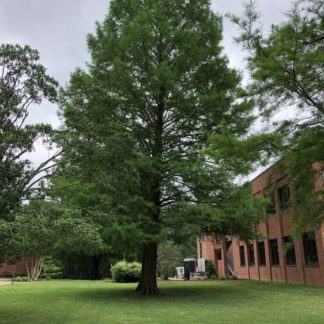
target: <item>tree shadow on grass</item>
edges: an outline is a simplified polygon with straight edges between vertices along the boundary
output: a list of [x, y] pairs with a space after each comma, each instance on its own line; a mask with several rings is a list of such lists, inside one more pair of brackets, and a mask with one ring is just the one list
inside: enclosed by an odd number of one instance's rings
[[254, 299], [258, 299], [262, 298], [262, 292], [260, 295], [260, 290], [254, 289], [245, 289], [245, 298], [242, 300], [242, 286], [233, 284], [219, 284], [216, 282], [202, 283], [191, 283], [187, 284], [183, 283], [179, 284], [175, 283], [165, 283], [159, 286], [161, 293], [159, 296], [153, 297], [144, 297], [135, 292], [136, 285], [132, 286], [120, 284], [112, 283], [106, 286], [83, 289], [78, 292], [78, 297], [85, 301], [93, 300], [98, 303], [117, 302], [121, 302], [144, 303], [148, 300], [159, 303], [173, 303], [182, 301], [186, 303], [189, 302], [194, 304], [203, 300], [205, 304], [225, 304], [238, 302], [239, 303], [251, 303]]

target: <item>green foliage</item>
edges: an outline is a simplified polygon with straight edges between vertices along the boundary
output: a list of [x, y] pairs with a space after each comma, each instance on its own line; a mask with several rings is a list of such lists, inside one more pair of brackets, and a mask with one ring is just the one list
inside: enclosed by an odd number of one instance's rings
[[[277, 173], [288, 174], [287, 180], [296, 185], [297, 211], [295, 219], [296, 233], [306, 226], [319, 226], [324, 220], [324, 198], [323, 189], [314, 190], [314, 185], [318, 182], [320, 170], [324, 166], [315, 162], [324, 163], [324, 108], [323, 104], [324, 88], [324, 64], [323, 41], [324, 26], [323, 22], [324, 6], [322, 0], [303, 0], [292, 3], [291, 9], [287, 14], [287, 19], [281, 24], [273, 25], [270, 32], [266, 34], [256, 25], [259, 16], [252, 2], [246, 5], [245, 15], [241, 17], [231, 16], [232, 21], [241, 27], [242, 33], [238, 40], [249, 53], [248, 64], [252, 79], [249, 89], [249, 95], [257, 104], [260, 110], [260, 115], [270, 122], [272, 134], [268, 134], [257, 137], [260, 142], [250, 152], [256, 155], [248, 157], [255, 161], [257, 156], [256, 151], [263, 153], [265, 159], [270, 156], [283, 158], [285, 162], [277, 164]], [[236, 145], [235, 152], [249, 145], [247, 141]]]
[[176, 243], [176, 245], [178, 249], [181, 256], [181, 260], [183, 260], [185, 258], [195, 258], [197, 254], [197, 238], [194, 236], [192, 235], [187, 237], [186, 241], [180, 243]]
[[[256, 12], [253, 1], [246, 5], [244, 17], [231, 16], [232, 20], [242, 28], [242, 35], [238, 39], [249, 52], [248, 65], [253, 81], [250, 87], [251, 92], [255, 97], [265, 116], [270, 116], [283, 108], [287, 109], [293, 105], [300, 109], [299, 114], [296, 119], [292, 119], [293, 124], [287, 123], [284, 128], [288, 131], [297, 125], [303, 124], [307, 126], [311, 125], [315, 122], [322, 122], [318, 115], [324, 113], [323, 96], [324, 70], [323, 66], [324, 56], [322, 49], [324, 27], [323, 22], [324, 7], [322, 0], [303, 0], [296, 2], [292, 2], [292, 8], [287, 14], [287, 20], [279, 25], [272, 25], [270, 33], [264, 36], [261, 29], [255, 26], [260, 15]], [[310, 109], [311, 117], [305, 119], [305, 109]]]
[[45, 257], [51, 255], [56, 252], [69, 250], [69, 252], [88, 251], [93, 253], [103, 248], [103, 243], [98, 232], [99, 230], [97, 225], [80, 217], [80, 212], [73, 210], [68, 210], [53, 202], [33, 201], [29, 205], [25, 205], [20, 214], [16, 215], [13, 221], [0, 220], [0, 256], [3, 258], [9, 256], [18, 260], [25, 258], [37, 258], [41, 260]]
[[63, 278], [63, 269], [61, 264], [59, 264], [59, 262], [50, 257], [46, 257], [44, 261], [41, 273], [41, 277], [47, 279], [59, 279]]
[[37, 51], [32, 49], [28, 46], [0, 44], [0, 67], [2, 72], [0, 79], [0, 189], [0, 219], [12, 219], [14, 214], [20, 206], [21, 199], [26, 199], [39, 193], [39, 190], [35, 189], [35, 184], [40, 183], [40, 180], [46, 178], [51, 168], [48, 163], [55, 159], [55, 155], [46, 161], [44, 161], [38, 166], [33, 166], [31, 162], [25, 154], [33, 151], [35, 140], [42, 139], [44, 143], [51, 144], [51, 138], [52, 130], [50, 125], [40, 124], [36, 124], [30, 125], [25, 123], [31, 105], [40, 104], [44, 98], [52, 102], [56, 101], [56, 92], [57, 82], [46, 74], [46, 70], [39, 62], [39, 55]]
[[15, 282], [28, 282], [30, 279], [26, 276], [16, 276], [14, 279]]
[[180, 265], [182, 264], [182, 259], [181, 253], [179, 247], [172, 242], [170, 241], [166, 241], [168, 242], [161, 243], [158, 248], [157, 265], [157, 271], [158, 275], [164, 279], [166, 279], [169, 277], [174, 277], [175, 275], [175, 268]]
[[242, 175], [248, 174], [261, 164], [262, 165], [268, 165], [272, 157], [282, 149], [282, 138], [277, 134], [273, 133], [255, 134], [242, 138], [238, 138], [226, 131], [224, 131], [220, 134], [214, 134], [209, 137], [210, 146], [202, 152], [216, 161], [234, 173]]
[[172, 220], [173, 226], [177, 232], [177, 236], [184, 240], [189, 235], [196, 235], [197, 238], [202, 232], [209, 235], [240, 235], [242, 239], [248, 239], [257, 235], [255, 230], [256, 226], [264, 217], [262, 211], [268, 200], [253, 197], [250, 186], [241, 187], [232, 185], [222, 192], [225, 197], [221, 203], [221, 208], [216, 208], [211, 204], [200, 204], [183, 206]]
[[216, 271], [214, 266], [212, 262], [208, 260], [206, 264], [206, 271], [208, 274], [208, 278], [211, 278], [212, 276], [216, 276]]
[[[65, 118], [67, 137], [62, 140], [69, 148], [66, 157], [77, 160], [64, 170], [78, 173], [96, 192], [94, 205], [105, 204], [110, 213], [117, 216], [122, 226], [133, 224], [132, 233], [146, 240], [158, 241], [162, 227], [172, 227], [169, 221], [178, 209], [189, 204], [207, 203], [217, 208], [226, 196], [222, 192], [230, 185], [229, 181], [232, 175], [226, 175], [226, 171], [214, 165], [209, 166], [204, 159], [197, 159], [198, 150], [207, 145], [206, 136], [210, 133], [218, 133], [225, 127], [234, 135], [243, 135], [251, 123], [251, 104], [243, 99], [237, 101], [240, 77], [237, 72], [227, 67], [227, 60], [222, 54], [220, 45], [221, 35], [220, 18], [211, 12], [208, 1], [182, 3], [178, 1], [167, 4], [161, 1], [134, 2], [130, 5], [127, 1], [112, 1], [109, 14], [104, 23], [97, 26], [96, 34], [89, 36], [88, 43], [92, 57], [89, 72], [75, 71], [68, 86], [61, 94], [62, 113]], [[187, 22], [181, 27], [181, 19]]]
[[117, 282], [138, 282], [140, 278], [141, 272], [141, 264], [137, 262], [133, 262], [119, 261], [111, 267], [111, 272], [113, 280]]

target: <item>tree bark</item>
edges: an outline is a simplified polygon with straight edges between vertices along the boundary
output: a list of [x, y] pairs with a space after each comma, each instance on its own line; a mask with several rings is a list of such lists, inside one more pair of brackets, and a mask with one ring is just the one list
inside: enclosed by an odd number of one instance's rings
[[43, 258], [39, 256], [34, 256], [36, 257], [29, 257], [25, 259], [27, 275], [28, 275], [29, 280], [33, 281], [37, 281], [41, 273], [42, 268], [43, 264]]
[[[159, 230], [161, 206], [161, 191], [163, 155], [163, 132], [165, 103], [164, 100], [166, 91], [163, 86], [160, 86], [159, 94], [155, 98], [157, 108], [155, 111], [155, 122], [153, 134], [152, 159], [154, 171], [149, 177], [151, 181], [151, 187], [148, 193], [149, 201], [151, 201], [154, 207], [153, 207], [151, 216], [156, 225], [155, 229], [152, 228], [151, 234], [159, 234]], [[157, 248], [158, 246], [157, 242], [151, 241], [143, 245], [142, 268], [140, 281], [136, 289], [137, 292], [144, 296], [156, 296], [160, 294], [160, 292], [157, 286]], [[159, 59], [159, 63], [162, 63], [162, 52], [160, 52]]]
[[160, 292], [157, 286], [156, 270], [157, 260], [157, 242], [151, 242], [144, 244], [143, 248], [142, 265], [141, 277], [138, 285], [136, 289], [137, 292], [144, 296], [156, 296], [160, 294]]

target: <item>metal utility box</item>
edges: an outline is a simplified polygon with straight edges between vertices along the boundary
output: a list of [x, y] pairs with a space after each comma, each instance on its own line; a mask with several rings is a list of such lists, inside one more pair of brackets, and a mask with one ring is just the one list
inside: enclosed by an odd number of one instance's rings
[[188, 265], [190, 273], [197, 271], [196, 270], [196, 259], [194, 258], [185, 258], [184, 261], [184, 266]]

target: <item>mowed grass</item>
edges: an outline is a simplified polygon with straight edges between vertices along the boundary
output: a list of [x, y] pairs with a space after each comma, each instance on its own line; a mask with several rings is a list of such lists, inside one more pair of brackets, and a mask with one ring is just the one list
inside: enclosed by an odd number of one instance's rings
[[0, 286], [0, 323], [40, 323], [44, 324], [59, 323], [94, 323], [193, 323], [197, 324], [214, 323], [324, 323], [324, 289], [320, 288], [270, 283], [254, 281], [236, 281], [159, 282], [162, 295], [154, 298], [140, 297], [134, 293], [135, 284], [119, 284], [111, 282], [97, 281], [54, 281], [16, 284], [12, 286]]

